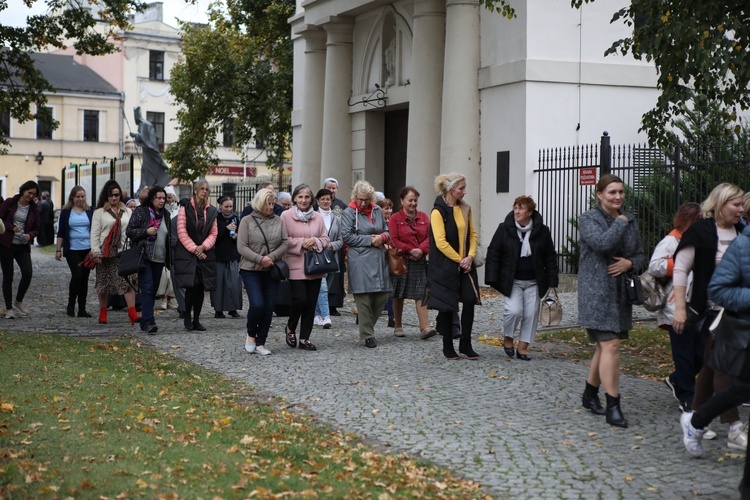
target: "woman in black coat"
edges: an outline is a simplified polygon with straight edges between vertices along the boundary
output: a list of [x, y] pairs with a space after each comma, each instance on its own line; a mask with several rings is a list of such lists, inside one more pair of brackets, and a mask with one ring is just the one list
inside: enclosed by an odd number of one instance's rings
[[185, 303], [184, 324], [187, 331], [205, 331], [199, 320], [206, 290], [213, 290], [215, 286], [215, 255], [214, 246], [218, 235], [217, 222], [218, 210], [208, 203], [208, 182], [202, 179], [195, 182], [193, 190], [193, 198], [181, 200], [177, 221], [178, 241], [175, 250], [175, 269], [176, 287], [185, 288]]
[[242, 293], [243, 285], [239, 272], [239, 264], [240, 256], [237, 246], [237, 235], [239, 216], [233, 211], [234, 205], [233, 200], [227, 196], [222, 196], [217, 201], [219, 212], [217, 219], [217, 226], [218, 234], [215, 247], [216, 251], [216, 289], [210, 293], [211, 301], [215, 311], [214, 318], [225, 318], [223, 311], [228, 311], [229, 316], [236, 318], [241, 317], [237, 311], [242, 309], [243, 305]]
[[[549, 287], [558, 287], [558, 269], [557, 258], [549, 228], [543, 224], [542, 217], [536, 210], [536, 204], [532, 198], [527, 196], [520, 196], [514, 201], [513, 210], [506, 217], [505, 221], [498, 226], [488, 250], [485, 274], [485, 282], [504, 295], [504, 344], [505, 352], [510, 358], [515, 354], [518, 359], [529, 361], [528, 346], [534, 341], [539, 314], [540, 298], [544, 296]], [[514, 352], [513, 344], [514, 334], [520, 321], [520, 336], [518, 350]]]

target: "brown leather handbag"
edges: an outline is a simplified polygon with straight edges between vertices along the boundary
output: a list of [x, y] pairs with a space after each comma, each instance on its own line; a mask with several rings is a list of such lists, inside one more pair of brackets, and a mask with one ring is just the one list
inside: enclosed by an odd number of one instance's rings
[[402, 251], [394, 247], [388, 247], [387, 252], [388, 256], [389, 272], [391, 276], [398, 277], [405, 275], [408, 271], [405, 263]]

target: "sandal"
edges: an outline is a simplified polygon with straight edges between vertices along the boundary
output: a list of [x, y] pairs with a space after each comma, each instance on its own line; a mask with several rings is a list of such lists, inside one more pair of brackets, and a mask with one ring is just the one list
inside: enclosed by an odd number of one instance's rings
[[315, 345], [306, 340], [300, 340], [299, 345], [299, 349], [303, 350], [316, 351], [317, 349]]
[[286, 343], [289, 347], [293, 348], [297, 347], [297, 342], [296, 333], [290, 329], [287, 325], [286, 328]]

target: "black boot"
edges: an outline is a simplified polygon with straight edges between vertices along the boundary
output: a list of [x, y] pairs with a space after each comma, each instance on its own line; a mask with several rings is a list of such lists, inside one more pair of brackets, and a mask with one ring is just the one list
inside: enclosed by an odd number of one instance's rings
[[586, 386], [582, 398], [582, 406], [585, 408], [590, 410], [592, 414], [599, 415], [604, 415], [605, 411], [601, 404], [598, 393], [600, 389], [586, 382]]
[[184, 326], [187, 331], [193, 331], [193, 324], [190, 312], [189, 310], [184, 313]]
[[481, 356], [475, 352], [472, 347], [470, 334], [466, 335], [462, 333], [461, 338], [459, 342], [459, 351], [460, 355], [472, 360], [478, 359]]
[[623, 415], [620, 405], [620, 396], [613, 397], [605, 393], [606, 399], [606, 405], [607, 405], [605, 414], [607, 423], [611, 425], [623, 428], [627, 428], [628, 424]]
[[449, 360], [455, 360], [460, 359], [454, 348], [452, 336], [449, 334], [446, 335], [443, 335], [443, 353], [445, 357]]
[[68, 316], [73, 317], [75, 316], [75, 302], [73, 302], [69, 301], [67, 306], [66, 313]]

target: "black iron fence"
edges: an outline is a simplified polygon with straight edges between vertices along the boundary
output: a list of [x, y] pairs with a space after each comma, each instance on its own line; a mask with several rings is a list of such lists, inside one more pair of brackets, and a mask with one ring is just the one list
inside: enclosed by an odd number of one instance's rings
[[593, 144], [540, 150], [538, 160], [539, 168], [534, 171], [537, 177], [537, 198], [538, 210], [551, 230], [558, 254], [561, 272], [576, 273], [578, 257], [578, 216], [596, 204], [595, 184], [602, 173], [610, 172], [622, 178], [626, 186], [625, 209], [636, 217], [646, 253], [649, 257], [655, 246], [672, 228], [674, 213], [681, 203], [691, 201], [702, 202], [714, 187], [723, 182], [731, 182], [744, 189], [750, 188], [750, 142], [729, 139], [720, 144], [705, 144], [694, 146], [678, 145], [667, 151], [640, 145], [610, 145], [610, 139], [605, 133], [600, 144]]
[[[258, 183], [255, 182], [242, 184], [238, 183], [225, 182], [220, 184], [210, 184], [210, 197], [214, 202], [223, 196], [228, 196], [233, 199], [234, 203], [235, 211], [241, 212], [247, 204], [249, 204], [258, 190]], [[291, 192], [292, 188], [291, 174], [276, 174], [273, 182], [277, 193], [282, 191]]]

